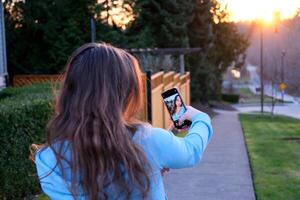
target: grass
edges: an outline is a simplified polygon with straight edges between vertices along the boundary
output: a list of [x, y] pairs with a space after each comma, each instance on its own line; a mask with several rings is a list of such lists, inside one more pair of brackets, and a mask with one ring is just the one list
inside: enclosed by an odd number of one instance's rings
[[[250, 89], [248, 88], [240, 88], [239, 92], [240, 96], [240, 100], [242, 97], [244, 101], [243, 103], [248, 103], [253, 104], [260, 103], [260, 94], [256, 94], [252, 93]], [[272, 103], [272, 97], [266, 96], [264, 96], [264, 102], [267, 103]], [[280, 104], [284, 102], [280, 99], [276, 99], [276, 104]], [[285, 99], [284, 103], [294, 103], [291, 101], [286, 101]]]
[[240, 118], [242, 125], [249, 154], [252, 171], [257, 199], [262, 200], [266, 199], [271, 200], [278, 200], [282, 199], [287, 200], [296, 200], [300, 199], [300, 120], [282, 116], [276, 116], [273, 118], [270, 116], [254, 114], [241, 114]]
[[50, 199], [47, 195], [43, 194], [41, 195], [40, 195], [33, 199], [34, 200], [50, 200]]
[[[240, 99], [243, 98], [244, 102], [242, 103], [260, 103], [261, 98], [260, 95], [255, 94], [251, 92], [249, 88], [241, 88], [239, 92], [240, 96], [241, 94]], [[264, 102], [266, 103], [270, 103], [272, 102], [272, 98], [267, 96], [264, 96]], [[276, 103], [281, 102], [277, 100]]]

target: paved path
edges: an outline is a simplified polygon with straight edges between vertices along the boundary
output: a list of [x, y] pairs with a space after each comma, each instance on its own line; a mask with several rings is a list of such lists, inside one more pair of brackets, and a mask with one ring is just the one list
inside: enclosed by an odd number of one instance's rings
[[[248, 158], [244, 141], [242, 130], [238, 119], [237, 112], [220, 111], [219, 115], [215, 116], [213, 120], [214, 136], [205, 153], [199, 165], [193, 168], [177, 170], [172, 170], [164, 176], [164, 181], [169, 200], [254, 200], [255, 198]], [[174, 159], [176, 159], [176, 155], [174, 155]]]

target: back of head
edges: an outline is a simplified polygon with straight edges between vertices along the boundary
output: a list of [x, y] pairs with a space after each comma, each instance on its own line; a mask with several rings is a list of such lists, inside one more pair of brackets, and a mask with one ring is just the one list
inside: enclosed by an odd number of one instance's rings
[[[131, 188], [128, 181], [134, 186], [138, 188], [143, 196], [146, 196], [149, 190], [149, 179], [148, 175], [149, 165], [143, 152], [139, 147], [130, 140], [135, 131], [136, 124], [138, 124], [137, 115], [141, 107], [142, 99], [142, 88], [140, 72], [137, 60], [133, 56], [122, 50], [106, 44], [92, 43], [84, 45], [76, 50], [72, 55], [67, 63], [63, 81], [56, 103], [56, 112], [47, 127], [47, 144], [55, 152], [58, 163], [63, 173], [62, 161], [67, 159], [63, 157], [62, 148], [53, 148], [53, 144], [59, 141], [69, 141], [72, 157], [69, 163], [72, 173], [72, 184], [71, 191], [75, 197], [77, 191], [76, 184], [77, 180], [75, 179], [80, 173], [82, 188], [89, 199], [105, 199], [107, 196], [104, 189], [111, 184], [115, 184], [122, 194], [129, 197], [131, 193]], [[129, 179], [126, 179], [121, 169], [124, 169], [128, 175]]]

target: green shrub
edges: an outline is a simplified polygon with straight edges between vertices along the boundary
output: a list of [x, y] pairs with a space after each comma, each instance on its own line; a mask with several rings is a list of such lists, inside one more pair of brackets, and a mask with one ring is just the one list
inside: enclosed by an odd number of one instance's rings
[[237, 94], [222, 94], [222, 100], [227, 102], [234, 103], [238, 103], [239, 101], [239, 95]]
[[43, 99], [51, 97], [51, 88], [53, 87], [51, 84], [47, 83], [43, 84], [37, 84], [29, 86], [21, 87], [12, 87], [6, 88], [0, 91], [0, 101], [2, 105], [2, 101], [9, 101], [25, 99]]
[[2, 145], [0, 153], [0, 199], [20, 199], [29, 198], [40, 192], [39, 184], [37, 179], [35, 165], [29, 158], [29, 146], [33, 143], [43, 143], [45, 136], [45, 126], [52, 113], [52, 107], [50, 103], [52, 98], [50, 87], [49, 83], [48, 85], [38, 85], [21, 88], [9, 88], [0, 92], [0, 97], [4, 97], [0, 101], [0, 144]]
[[0, 94], [0, 100], [10, 97], [14, 95], [12, 91], [11, 93], [11, 90], [5, 89], [1, 91]]

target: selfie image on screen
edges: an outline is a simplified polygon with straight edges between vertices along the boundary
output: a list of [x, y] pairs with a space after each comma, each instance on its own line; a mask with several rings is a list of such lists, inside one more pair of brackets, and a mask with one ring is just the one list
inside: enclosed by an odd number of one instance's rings
[[168, 97], [164, 99], [164, 100], [171, 115], [173, 121], [177, 121], [185, 112], [186, 111], [182, 100], [178, 93]]

